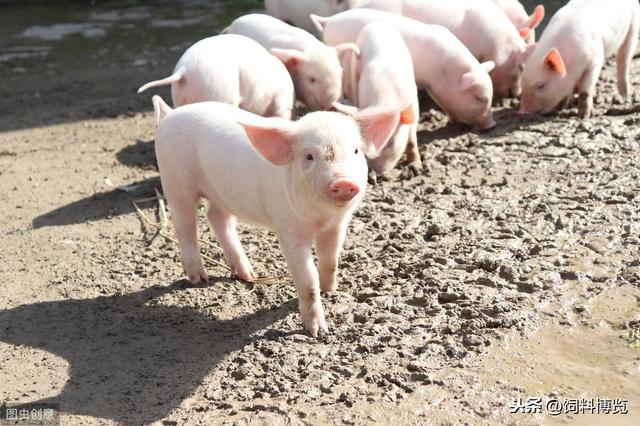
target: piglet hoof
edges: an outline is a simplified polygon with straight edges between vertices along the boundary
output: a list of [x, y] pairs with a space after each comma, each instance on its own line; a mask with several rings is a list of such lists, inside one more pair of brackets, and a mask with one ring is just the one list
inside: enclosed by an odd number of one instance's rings
[[416, 177], [420, 175], [422, 173], [423, 167], [421, 161], [417, 161], [409, 164], [408, 167], [409, 172], [412, 177]]
[[255, 281], [257, 278], [257, 276], [250, 265], [244, 265], [237, 267], [233, 268], [234, 273], [236, 274], [238, 278], [244, 281], [251, 282]]
[[585, 106], [580, 108], [578, 114], [579, 118], [583, 119], [587, 119], [590, 118], [591, 114], [591, 109], [587, 106]]
[[328, 328], [324, 316], [318, 317], [311, 318], [304, 320], [303, 318], [303, 323], [304, 327], [309, 333], [312, 337], [317, 338], [320, 332], [328, 333]]
[[579, 97], [578, 114], [581, 119], [588, 119], [591, 115], [593, 105], [593, 101], [590, 95], [583, 93]]
[[187, 277], [190, 283], [193, 284], [205, 283], [208, 282], [208, 275], [204, 269], [205, 268], [200, 268], [199, 270], [191, 271], [186, 271]]
[[372, 169], [371, 168], [368, 172], [368, 183], [372, 185], [376, 185], [378, 182], [378, 175], [376, 171]]
[[335, 278], [331, 280], [326, 282], [320, 282], [320, 288], [322, 292], [331, 292], [337, 290], [338, 284], [337, 280]]

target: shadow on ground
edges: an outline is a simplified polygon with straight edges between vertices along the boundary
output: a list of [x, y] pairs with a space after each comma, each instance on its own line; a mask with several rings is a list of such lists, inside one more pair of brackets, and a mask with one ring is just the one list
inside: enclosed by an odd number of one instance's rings
[[154, 188], [160, 189], [161, 185], [159, 177], [154, 177], [132, 183], [126, 187], [126, 191], [119, 189], [97, 193], [58, 208], [35, 218], [31, 223], [34, 229], [50, 226], [57, 226], [77, 224], [96, 221], [112, 217], [131, 213], [135, 211], [132, 200], [137, 198], [155, 195]]
[[204, 378], [228, 353], [238, 350], [257, 339], [253, 334], [276, 322], [295, 310], [295, 300], [291, 300], [274, 310], [262, 310], [228, 320], [221, 320], [190, 308], [163, 305], [161, 298], [184, 288], [182, 282], [176, 282], [168, 286], [155, 286], [139, 292], [116, 296], [37, 303], [0, 311], [0, 341], [14, 345], [23, 345], [44, 350], [64, 358], [69, 364], [69, 378], [61, 392], [53, 397], [33, 402], [40, 403], [59, 403], [62, 412], [110, 419], [121, 424], [148, 424], [165, 417], [199, 386]]
[[138, 139], [135, 144], [127, 146], [119, 151], [116, 155], [117, 160], [122, 164], [130, 167], [147, 168], [150, 166], [157, 171], [158, 167], [155, 152], [154, 140], [144, 141]]

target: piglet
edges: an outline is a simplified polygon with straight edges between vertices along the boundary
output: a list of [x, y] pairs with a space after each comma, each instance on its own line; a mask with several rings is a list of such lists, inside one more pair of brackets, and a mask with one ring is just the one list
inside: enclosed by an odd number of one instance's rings
[[635, 51], [640, 25], [640, 6], [637, 0], [572, 0], [554, 15], [526, 63], [523, 78], [523, 94], [519, 112], [523, 114], [532, 113], [547, 113], [559, 106], [568, 106], [573, 98], [574, 91], [579, 93], [579, 117], [588, 118], [591, 114], [593, 102], [593, 95], [604, 61], [611, 56], [617, 55], [617, 76], [618, 92], [626, 97], [630, 86], [630, 64]]
[[228, 28], [222, 31], [229, 34], [237, 34], [249, 37], [259, 43], [282, 61], [291, 75], [294, 85], [297, 98], [306, 104], [309, 108], [322, 110], [330, 109], [333, 102], [337, 101], [342, 95], [342, 70], [339, 58], [340, 54], [358, 49], [353, 43], [347, 43], [332, 47], [327, 46], [305, 30], [288, 25], [280, 20], [264, 14], [251, 14], [236, 18]]
[[294, 86], [284, 65], [259, 44], [247, 37], [229, 34], [210, 37], [197, 42], [184, 53], [178, 62], [172, 75], [164, 79], [150, 82], [142, 86], [137, 93], [141, 93], [149, 88], [171, 84], [174, 107], [196, 102], [213, 101], [227, 103], [259, 115], [280, 117], [288, 119], [292, 117], [294, 98]]
[[545, 10], [543, 5], [539, 5], [535, 7], [533, 14], [528, 15], [522, 4], [517, 0], [493, 0], [494, 3], [505, 13], [508, 18], [517, 29], [524, 32], [527, 44], [531, 44], [535, 43], [535, 29], [544, 18]]
[[[357, 45], [360, 51], [359, 59], [352, 58], [348, 72], [351, 90], [347, 96], [359, 110], [377, 106], [396, 105], [411, 99], [411, 105], [402, 113], [399, 124], [379, 155], [368, 160], [370, 167], [380, 176], [387, 174], [397, 163], [406, 151], [407, 163], [416, 174], [422, 167], [417, 145], [417, 131], [419, 116], [419, 105], [411, 55], [401, 35], [394, 26], [383, 22], [373, 22], [365, 26], [358, 36]], [[340, 111], [353, 114], [355, 111], [348, 106], [336, 102], [334, 106]]]
[[360, 7], [387, 11], [399, 14], [429, 24], [442, 25], [451, 31], [470, 51], [480, 62], [493, 61], [496, 65], [490, 74], [495, 94], [499, 97], [519, 96], [521, 92], [521, 79], [522, 66], [531, 50], [527, 50], [524, 38], [528, 37], [529, 28], [518, 31], [500, 8], [490, 0], [367, 0]]
[[356, 6], [362, 0], [265, 0], [265, 8], [267, 13], [272, 16], [296, 26], [311, 32], [317, 30], [309, 18], [311, 13], [321, 16], [329, 16]]
[[[458, 121], [477, 126], [481, 129], [488, 129], [495, 126], [491, 109], [493, 90], [488, 72], [493, 68], [494, 63], [490, 61], [480, 64], [463, 44], [447, 29], [438, 25], [428, 25], [399, 15], [371, 9], [352, 9], [327, 18], [311, 16], [322, 33], [323, 39], [328, 45], [337, 45], [341, 43], [356, 41], [361, 30], [368, 24], [374, 22], [385, 22], [395, 27], [401, 34], [412, 57], [416, 82], [419, 87], [427, 90], [431, 96], [449, 115], [452, 121]], [[347, 94], [351, 89], [344, 84]]]
[[[350, 218], [363, 197], [367, 183], [367, 168], [365, 155], [376, 155], [397, 125], [400, 113], [407, 105], [363, 111], [356, 117], [362, 127], [362, 134], [354, 119], [337, 112], [313, 112], [294, 122], [278, 118], [264, 118], [226, 104], [211, 102], [195, 103], [171, 110], [156, 96], [154, 104], [158, 121], [155, 138], [155, 147], [162, 183], [172, 214], [172, 218], [182, 251], [182, 264], [189, 280], [194, 283], [208, 280], [198, 248], [196, 216], [197, 207], [201, 196], [209, 201], [208, 218], [223, 249], [226, 262], [241, 279], [252, 281], [256, 276], [242, 247], [236, 231], [237, 220], [274, 229], [298, 293], [300, 310], [304, 327], [314, 336], [327, 329], [319, 292], [336, 290], [338, 256], [344, 242]], [[318, 269], [314, 264], [312, 250], [314, 244], [318, 261]]]

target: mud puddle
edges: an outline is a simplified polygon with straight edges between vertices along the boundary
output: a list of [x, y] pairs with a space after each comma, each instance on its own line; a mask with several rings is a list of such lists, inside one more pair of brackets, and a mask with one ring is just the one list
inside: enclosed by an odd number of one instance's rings
[[[483, 359], [481, 370], [486, 374], [486, 382], [491, 383], [497, 376], [501, 385], [516, 391], [516, 397], [525, 402], [531, 397], [542, 398], [542, 413], [517, 413], [510, 416], [515, 421], [556, 425], [569, 424], [599, 424], [638, 425], [640, 409], [640, 352], [637, 347], [640, 322], [640, 289], [627, 285], [607, 290], [587, 303], [575, 307], [572, 315], [576, 325], [569, 327], [564, 324], [548, 324], [528, 338], [520, 338], [510, 341]], [[571, 405], [567, 400], [587, 400], [586, 404], [589, 408], [589, 401], [594, 400], [595, 413], [577, 414], [567, 413], [567, 406], [559, 407], [555, 402], [545, 406], [550, 399]], [[598, 403], [601, 411], [606, 411], [607, 403], [597, 401], [621, 399], [627, 401], [616, 409], [613, 405], [609, 414], [598, 414]], [[613, 410], [628, 411], [629, 415], [613, 414]], [[505, 401], [505, 407], [512, 401]]]

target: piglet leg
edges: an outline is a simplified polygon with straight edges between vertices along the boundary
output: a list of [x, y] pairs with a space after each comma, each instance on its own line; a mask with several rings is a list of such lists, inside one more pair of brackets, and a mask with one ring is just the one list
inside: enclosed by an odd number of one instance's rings
[[599, 54], [593, 61], [584, 73], [577, 87], [579, 95], [578, 113], [580, 118], [590, 118], [593, 106], [593, 94], [604, 63], [604, 59], [603, 54]]
[[165, 192], [169, 201], [173, 221], [182, 252], [182, 262], [183, 268], [190, 282], [195, 284], [201, 282], [208, 282], [208, 277], [203, 265], [198, 245], [197, 234], [197, 211], [198, 199], [190, 197], [181, 197], [178, 199], [172, 198], [170, 192], [165, 189]]
[[410, 170], [415, 176], [419, 175], [423, 168], [421, 159], [420, 154], [418, 149], [417, 134], [417, 123], [411, 126], [409, 137], [405, 152], [406, 156], [406, 160]]
[[638, 29], [640, 25], [640, 20], [638, 17], [634, 17], [624, 42], [618, 51], [616, 59], [617, 63], [617, 80], [618, 92], [623, 96], [627, 96], [630, 86], [630, 68], [632, 59], [637, 45]]
[[318, 259], [318, 265], [320, 285], [321, 291], [326, 292], [337, 290], [337, 267], [339, 255], [346, 236], [346, 226], [340, 226], [321, 232], [316, 236], [315, 241], [316, 252]]
[[241, 280], [252, 281], [257, 278], [242, 246], [236, 231], [237, 219], [233, 216], [222, 212], [210, 206], [208, 213], [208, 218], [214, 230], [216, 236], [222, 246], [225, 258], [228, 264]]
[[286, 262], [292, 274], [294, 284], [298, 293], [299, 303], [299, 308], [302, 318], [303, 326], [313, 337], [317, 337], [319, 331], [328, 331], [320, 296], [319, 280], [318, 271], [314, 263], [311, 248], [311, 242], [309, 237], [293, 235], [289, 233], [282, 233], [278, 232], [279, 240]]

